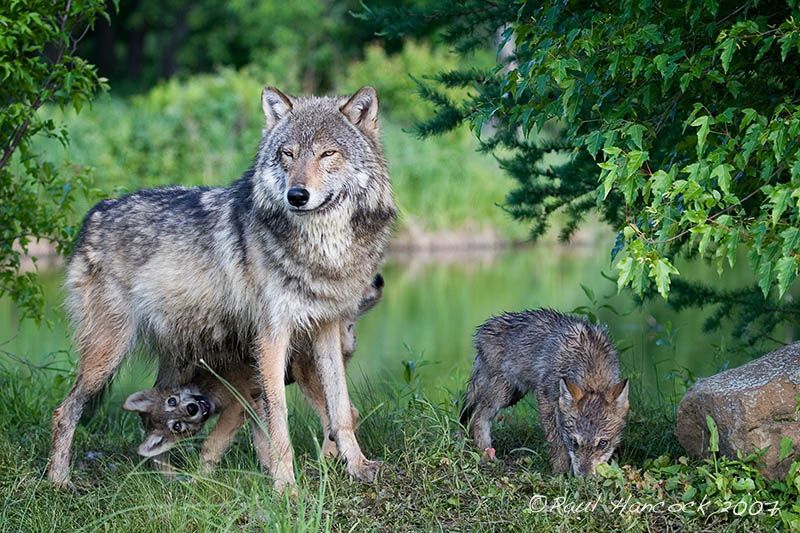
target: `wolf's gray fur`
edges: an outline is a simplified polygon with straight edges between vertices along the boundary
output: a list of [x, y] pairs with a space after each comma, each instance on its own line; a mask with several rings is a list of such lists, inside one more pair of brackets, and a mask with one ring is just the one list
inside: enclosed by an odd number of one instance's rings
[[477, 352], [460, 422], [465, 426], [471, 421], [471, 434], [477, 446], [485, 451], [491, 448], [491, 422], [501, 409], [515, 403], [531, 390], [536, 393], [540, 420], [550, 447], [550, 459], [554, 472], [566, 472], [571, 464], [574, 475], [593, 474], [597, 464], [608, 460], [619, 443], [628, 410], [628, 380], [620, 381], [619, 368], [616, 352], [604, 327], [548, 309], [539, 309], [507, 314], [491, 318], [477, 329], [474, 340]]
[[331, 432], [352, 476], [370, 481], [378, 466], [364, 457], [354, 435], [341, 351], [340, 324], [342, 317], [355, 315], [364, 286], [368, 286], [380, 263], [397, 214], [377, 126], [377, 95], [367, 86], [349, 98], [323, 97], [291, 98], [270, 87], [261, 94], [266, 124], [252, 168], [229, 187], [151, 189], [99, 203], [87, 214], [67, 271], [68, 308], [75, 325], [80, 360], [75, 385], [54, 414], [49, 478], [57, 485], [69, 484], [69, 455], [75, 427], [86, 401], [103, 387], [135, 344], [144, 342], [159, 356], [158, 388], [174, 387], [189, 382], [200, 356], [217, 370], [255, 358], [264, 394], [271, 460], [266, 465], [279, 489], [294, 482], [283, 379], [291, 337], [295, 331], [307, 331], [313, 340], [316, 366], [323, 389]]
[[[219, 413], [219, 419], [203, 445], [201, 452], [201, 464], [208, 469], [217, 464], [229, 446], [245, 419], [246, 402], [254, 412], [258, 413], [261, 388], [251, 362], [226, 369], [220, 375], [227, 384], [206, 369], [198, 369], [190, 383], [180, 387], [169, 389], [152, 388], [134, 393], [126, 399], [123, 409], [140, 413], [147, 433], [138, 450], [140, 455], [151, 457], [163, 454], [181, 440], [198, 434], [211, 415]], [[311, 340], [306, 334], [294, 338], [285, 384], [296, 382], [320, 418], [324, 433], [322, 452], [324, 456], [336, 456], [338, 452], [336, 445], [327, 432], [328, 424], [321, 384], [314, 367], [314, 358]], [[359, 317], [371, 309], [381, 300], [384, 284], [383, 277], [378, 273], [363, 295], [359, 309]], [[341, 331], [343, 356], [346, 366], [356, 350], [355, 322], [358, 316], [342, 322]], [[354, 423], [358, 421], [358, 410], [351, 406]], [[256, 422], [253, 433], [257, 440], [261, 436]], [[168, 462], [163, 462], [162, 471], [169, 474]]]

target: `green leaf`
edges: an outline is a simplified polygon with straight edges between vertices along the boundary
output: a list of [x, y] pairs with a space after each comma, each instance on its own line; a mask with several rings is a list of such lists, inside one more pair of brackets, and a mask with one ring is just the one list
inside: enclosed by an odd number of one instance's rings
[[790, 198], [793, 191], [789, 187], [784, 186], [776, 188], [771, 196], [771, 199], [773, 203], [772, 218], [772, 224], [776, 225], [786, 209]]
[[776, 264], [775, 268], [779, 291], [779, 298], [782, 298], [789, 287], [796, 277], [797, 273], [797, 262], [794, 256], [790, 256], [786, 257], [782, 257]]
[[735, 263], [737, 248], [738, 250], [739, 236], [739, 228], [734, 228], [729, 232], [727, 240], [727, 257], [730, 267], [733, 267]]
[[727, 74], [733, 53], [735, 49], [735, 40], [731, 38], [727, 38], [720, 46], [721, 51], [722, 49], [721, 58], [723, 71]]
[[758, 272], [758, 285], [761, 289], [766, 299], [768, 296], [772, 278], [772, 263], [763, 257]]
[[634, 259], [630, 256], [628, 256], [618, 262], [616, 266], [617, 270], [619, 270], [619, 275], [617, 280], [618, 290], [621, 291], [631, 280], [633, 276]]
[[783, 231], [780, 235], [783, 241], [782, 249], [781, 251], [784, 256], [787, 256], [798, 251], [798, 247], [800, 247], [800, 228], [793, 226]]
[[791, 455], [793, 451], [793, 442], [791, 438], [787, 436], [783, 436], [780, 441], [780, 446], [779, 461], [782, 461]]
[[665, 299], [667, 299], [670, 286], [670, 275], [673, 274], [678, 275], [679, 271], [665, 258], [660, 258], [654, 263], [653, 270], [657, 289], [660, 295]]
[[719, 187], [722, 192], [726, 194], [730, 194], [731, 178], [730, 170], [733, 170], [733, 166], [727, 163], [723, 163], [716, 166], [711, 173], [711, 178], [717, 178]]
[[714, 420], [710, 415], [706, 415], [706, 423], [709, 430], [709, 451], [713, 453], [719, 453], [719, 434], [717, 426]]
[[708, 134], [710, 130], [710, 121], [711, 117], [707, 116], [702, 116], [696, 118], [691, 124], [691, 126], [699, 127], [697, 134], [697, 152], [698, 156], [702, 156]]

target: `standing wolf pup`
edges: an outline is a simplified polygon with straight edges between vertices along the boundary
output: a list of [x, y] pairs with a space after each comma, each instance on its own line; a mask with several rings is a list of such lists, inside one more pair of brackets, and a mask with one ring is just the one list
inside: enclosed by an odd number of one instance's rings
[[628, 380], [620, 380], [617, 354], [605, 328], [552, 310], [541, 309], [501, 315], [490, 319], [478, 328], [475, 335], [476, 357], [460, 421], [465, 427], [471, 421], [471, 434], [478, 448], [489, 451], [492, 447], [490, 423], [501, 409], [514, 404], [531, 390], [536, 394], [540, 419], [550, 450], [550, 462], [555, 473], [564, 473], [571, 467], [574, 475], [581, 476], [594, 473], [596, 465], [609, 459], [619, 443], [629, 407], [628, 400]]
[[378, 131], [376, 91], [366, 86], [350, 97], [290, 97], [271, 87], [261, 93], [266, 124], [252, 168], [228, 187], [151, 189], [99, 203], [87, 214], [67, 270], [67, 304], [76, 329], [76, 342], [80, 357], [75, 384], [53, 416], [49, 477], [57, 486], [69, 485], [70, 450], [75, 428], [86, 402], [102, 389], [137, 342], [144, 342], [159, 358], [158, 388], [170, 388], [188, 383], [201, 356], [216, 370], [254, 358], [264, 395], [270, 453], [260, 454], [278, 489], [294, 483], [284, 381], [291, 338], [296, 330], [310, 334], [331, 433], [351, 475], [366, 482], [373, 479], [380, 464], [365, 458], [355, 437], [341, 349], [340, 326], [344, 316], [356, 316], [362, 293], [378, 270], [396, 218], [396, 208]]

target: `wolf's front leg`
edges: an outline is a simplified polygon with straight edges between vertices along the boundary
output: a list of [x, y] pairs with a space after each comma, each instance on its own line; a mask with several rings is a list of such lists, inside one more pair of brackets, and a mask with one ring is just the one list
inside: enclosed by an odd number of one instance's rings
[[340, 321], [333, 321], [321, 326], [314, 343], [315, 361], [322, 386], [331, 434], [335, 439], [340, 456], [345, 460], [348, 473], [357, 479], [367, 482], [373, 481], [381, 464], [380, 462], [367, 460], [364, 456], [356, 439], [354, 431], [354, 423], [346, 381], [344, 364], [341, 347]]
[[537, 394], [537, 399], [540, 416], [540, 421], [547, 441], [549, 446], [549, 458], [553, 473], [558, 474], [566, 473], [569, 469], [570, 463], [570, 459], [568, 451], [562, 439], [558, 417], [554, 401], [550, 400], [543, 394]]
[[292, 451], [288, 428], [288, 413], [284, 383], [291, 331], [289, 327], [278, 330], [274, 330], [259, 341], [257, 358], [266, 409], [266, 423], [269, 434], [272, 459], [269, 464], [261, 465], [269, 470], [274, 479], [275, 489], [281, 491], [295, 482], [292, 460]]

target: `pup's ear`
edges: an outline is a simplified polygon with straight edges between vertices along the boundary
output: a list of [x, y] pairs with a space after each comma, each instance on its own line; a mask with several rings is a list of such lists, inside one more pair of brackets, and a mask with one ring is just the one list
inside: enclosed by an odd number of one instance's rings
[[626, 379], [614, 385], [606, 392], [607, 400], [609, 403], [613, 402], [618, 410], [622, 410], [627, 411], [629, 407], [628, 397], [629, 385], [628, 380]]
[[574, 403], [578, 402], [583, 397], [584, 393], [580, 387], [574, 383], [563, 378], [559, 382], [560, 391], [559, 398], [559, 405], [562, 410], [568, 410], [572, 408]]
[[145, 413], [153, 411], [157, 400], [153, 389], [148, 389], [131, 394], [125, 401], [123, 405], [123, 409], [128, 411]]
[[261, 98], [263, 111], [265, 116], [266, 128], [271, 130], [275, 124], [288, 114], [293, 109], [293, 103], [290, 97], [273, 87], [268, 86], [263, 89]]
[[368, 133], [374, 133], [377, 129], [378, 98], [374, 88], [367, 86], [362, 88], [352, 96], [340, 107], [340, 111], [354, 124], [362, 130]]
[[151, 433], [146, 436], [144, 441], [139, 446], [137, 451], [139, 455], [146, 457], [152, 457], [166, 452], [172, 447], [173, 443], [167, 439], [165, 435], [156, 433]]

